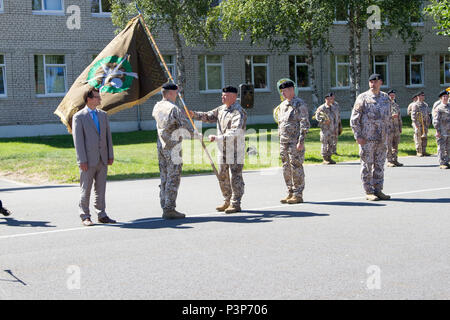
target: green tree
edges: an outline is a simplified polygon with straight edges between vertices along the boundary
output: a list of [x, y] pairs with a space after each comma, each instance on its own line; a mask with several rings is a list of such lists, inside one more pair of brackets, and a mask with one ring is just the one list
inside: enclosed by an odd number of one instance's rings
[[112, 18], [112, 23], [120, 28], [124, 27], [131, 17], [138, 14], [136, 7], [136, 3], [141, 10], [143, 17], [153, 36], [157, 36], [162, 30], [166, 29], [170, 30], [176, 51], [177, 82], [182, 88], [186, 87], [184, 46], [189, 45], [204, 45], [208, 47], [213, 47], [217, 36], [216, 31], [211, 24], [207, 25], [207, 18], [217, 1], [215, 0], [194, 0], [196, 1], [185, 0], [109, 0], [111, 4]]
[[437, 30], [438, 35], [450, 36], [450, 0], [431, 0], [431, 3], [425, 8], [425, 12], [433, 18], [437, 25], [433, 28]]
[[308, 49], [309, 76], [311, 83], [313, 105], [318, 104], [318, 95], [315, 77], [314, 60], [317, 49], [329, 50], [330, 44], [328, 35], [334, 12], [329, 4], [334, 1], [304, 0], [228, 0], [222, 2], [208, 19], [212, 26], [219, 28], [225, 39], [229, 39], [236, 31], [242, 40], [249, 39], [252, 45], [258, 45], [267, 46], [271, 51], [281, 53], [288, 51], [293, 45], [304, 46]]

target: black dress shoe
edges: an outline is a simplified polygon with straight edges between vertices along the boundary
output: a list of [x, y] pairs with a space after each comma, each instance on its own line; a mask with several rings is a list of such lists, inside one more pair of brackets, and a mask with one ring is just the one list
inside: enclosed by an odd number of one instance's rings
[[5, 216], [9, 216], [11, 213], [9, 210], [3, 207], [0, 207], [0, 213]]
[[98, 218], [98, 222], [101, 223], [116, 223], [116, 221], [112, 219], [111, 220], [108, 216], [104, 216], [106, 217]]

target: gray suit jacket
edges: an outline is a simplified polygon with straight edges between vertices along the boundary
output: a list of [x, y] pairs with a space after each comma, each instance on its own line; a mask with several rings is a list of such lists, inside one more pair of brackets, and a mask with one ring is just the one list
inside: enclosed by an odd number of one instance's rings
[[98, 132], [94, 122], [89, 112], [89, 108], [87, 106], [76, 113], [73, 118], [72, 129], [73, 127], [73, 138], [77, 156], [77, 163], [88, 163], [89, 167], [97, 165], [100, 159], [106, 166], [109, 159], [114, 159], [112, 138], [107, 113], [97, 108], [100, 127], [100, 135]]

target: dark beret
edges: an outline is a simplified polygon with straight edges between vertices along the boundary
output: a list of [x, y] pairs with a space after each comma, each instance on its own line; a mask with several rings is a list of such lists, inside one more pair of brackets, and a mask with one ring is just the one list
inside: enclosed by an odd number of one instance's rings
[[392, 89], [387, 93], [389, 94], [394, 93], [392, 94], [396, 94], [396, 91], [393, 89]]
[[226, 86], [228, 87], [224, 87], [222, 90], [222, 92], [227, 93], [238, 93], [238, 92], [237, 88], [236, 88], [232, 86]]
[[413, 100], [414, 98], [423, 94], [425, 93], [422, 91], [420, 91], [416, 93], [412, 96]]
[[325, 98], [329, 97], [333, 97], [334, 95], [334, 93], [333, 92], [329, 92], [326, 96], [325, 94]]
[[374, 80], [383, 80], [382, 76], [379, 74], [373, 74], [369, 77], [369, 81]]
[[283, 89], [291, 87], [294, 87], [294, 83], [291, 81], [286, 81], [282, 83], [279, 86], [280, 91], [282, 89]]
[[446, 90], [444, 90], [439, 93], [439, 98], [444, 95], [449, 95], [449, 92]]
[[178, 88], [178, 86], [176, 84], [172, 83], [166, 83], [164, 84], [163, 84], [162, 88], [166, 90], [177, 90]]

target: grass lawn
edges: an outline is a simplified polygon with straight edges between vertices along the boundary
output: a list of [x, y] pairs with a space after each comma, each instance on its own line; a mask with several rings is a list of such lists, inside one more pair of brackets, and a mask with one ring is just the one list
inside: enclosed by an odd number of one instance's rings
[[[22, 182], [39, 184], [44, 183], [75, 183], [79, 181], [79, 172], [76, 162], [76, 156], [71, 135], [49, 136], [21, 138], [6, 138], [0, 139], [0, 176]], [[108, 180], [117, 180], [159, 177], [159, 170], [156, 145], [156, 131], [138, 131], [126, 133], [114, 133], [113, 138], [115, 158], [114, 164], [109, 167]], [[273, 167], [280, 166], [277, 129], [276, 125], [251, 125], [247, 127], [247, 146], [256, 146], [259, 155], [247, 155], [244, 170]], [[199, 141], [186, 139], [183, 143], [183, 175], [212, 172], [212, 169]], [[344, 132], [339, 138], [337, 150], [339, 156], [333, 156], [334, 161], [340, 162], [359, 159], [358, 148], [347, 120], [343, 120]], [[305, 163], [322, 163], [322, 158], [320, 154], [321, 144], [319, 140], [320, 128], [311, 128], [306, 140], [306, 148]], [[404, 118], [399, 152], [399, 156], [416, 155], [410, 118]], [[428, 139], [428, 153], [436, 153], [435, 128], [430, 128]], [[205, 142], [214, 160], [216, 159], [216, 148], [215, 143]]]

